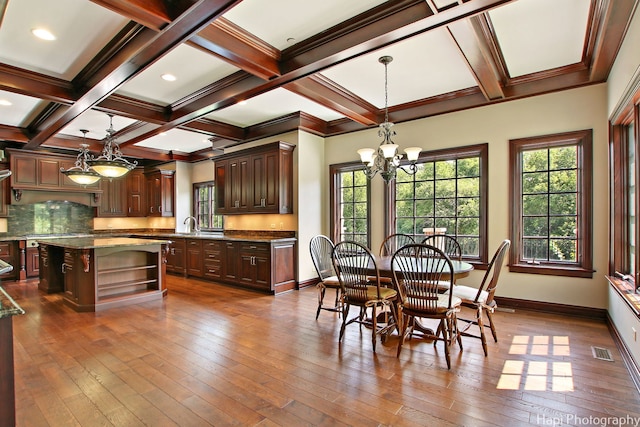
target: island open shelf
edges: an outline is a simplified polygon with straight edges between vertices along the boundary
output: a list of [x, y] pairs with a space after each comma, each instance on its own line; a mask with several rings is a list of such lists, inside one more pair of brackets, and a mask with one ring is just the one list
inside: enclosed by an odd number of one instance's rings
[[165, 253], [169, 241], [127, 238], [79, 238], [69, 239], [42, 240], [39, 244], [48, 252], [48, 259], [62, 260], [60, 265], [49, 265], [40, 271], [41, 280], [58, 281], [62, 282], [58, 286], [64, 293], [64, 302], [77, 311], [99, 311], [114, 307], [155, 300], [161, 300], [166, 294], [165, 281]]

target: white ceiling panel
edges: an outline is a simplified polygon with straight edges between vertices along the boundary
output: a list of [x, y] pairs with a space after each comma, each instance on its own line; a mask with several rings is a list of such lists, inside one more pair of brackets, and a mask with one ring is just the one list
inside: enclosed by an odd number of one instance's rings
[[191, 132], [180, 129], [173, 129], [165, 133], [153, 137], [133, 145], [140, 147], [145, 147], [169, 151], [189, 153], [205, 149], [211, 149], [211, 143], [206, 135], [195, 132]]
[[[129, 20], [87, 0], [58, 0], [45, 2], [36, 0], [13, 0], [9, 2], [0, 30], [0, 62], [42, 73], [51, 76], [69, 80], [76, 76], [82, 69], [99, 51]], [[37, 38], [31, 33], [32, 29], [41, 27], [48, 30], [56, 36], [56, 40], [46, 41]]]
[[322, 74], [366, 100], [379, 108], [384, 108], [384, 67], [378, 60], [380, 56], [389, 55], [395, 59], [388, 65], [388, 92], [390, 106], [430, 97], [478, 85], [458, 50], [445, 29], [438, 29], [392, 45], [380, 50], [351, 60], [325, 70]]
[[338, 119], [343, 117], [343, 115], [320, 105], [301, 96], [282, 88], [278, 88], [267, 93], [255, 97], [248, 100], [246, 104], [237, 104], [215, 112], [208, 115], [205, 117], [239, 126], [249, 126], [299, 111], [303, 111], [315, 117], [328, 121]]
[[275, 47], [282, 50], [358, 14], [366, 11], [384, 2], [384, 0], [325, 0], [321, 1], [313, 0], [245, 0], [223, 15], [227, 19]]
[[[90, 139], [103, 140], [107, 133], [106, 131], [109, 127], [109, 116], [105, 113], [93, 110], [88, 110], [77, 118], [64, 128], [61, 130], [60, 134], [68, 135], [81, 136], [83, 135], [80, 129], [85, 129], [89, 131], [86, 136]], [[113, 127], [116, 132], [130, 125], [136, 121], [125, 117], [117, 116], [113, 116]]]
[[[187, 45], [180, 45], [165, 56], [158, 60], [137, 76], [119, 88], [118, 93], [156, 103], [168, 105], [216, 81], [233, 73], [239, 69], [212, 55]], [[168, 73], [176, 77], [176, 81], [164, 81], [161, 76]]]
[[11, 126], [25, 126], [29, 123], [23, 123], [26, 117], [30, 116], [32, 111], [36, 109], [40, 103], [40, 99], [0, 90], [0, 124]]
[[590, 2], [585, 0], [520, 0], [490, 11], [490, 17], [511, 78], [531, 73], [581, 62], [590, 7]]

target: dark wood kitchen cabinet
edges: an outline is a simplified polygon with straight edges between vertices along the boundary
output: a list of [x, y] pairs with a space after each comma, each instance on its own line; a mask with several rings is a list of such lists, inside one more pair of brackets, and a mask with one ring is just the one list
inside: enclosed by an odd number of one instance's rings
[[198, 239], [186, 239], [187, 261], [187, 276], [202, 277], [203, 275], [203, 244], [202, 240]]
[[185, 239], [176, 238], [178, 239], [172, 239], [168, 249], [168, 253], [166, 259], [166, 271], [178, 274], [185, 274], [185, 262], [186, 254], [185, 250], [186, 244]]
[[76, 157], [72, 156], [54, 153], [43, 153], [35, 151], [7, 149], [9, 156], [12, 173], [10, 180], [12, 188], [20, 190], [45, 190], [60, 191], [83, 192], [98, 192], [100, 189], [100, 180], [96, 183], [84, 186], [73, 182], [65, 175], [60, 172], [61, 168], [68, 169], [74, 166]]
[[265, 243], [242, 242], [239, 246], [239, 270], [240, 275], [238, 279], [241, 284], [246, 286], [259, 288], [260, 289], [270, 291], [270, 270], [271, 264], [270, 249], [270, 245]]
[[282, 214], [293, 212], [293, 151], [295, 146], [282, 142], [276, 142], [214, 158], [215, 168], [216, 214], [267, 214], [271, 213]]
[[225, 262], [224, 242], [217, 240], [203, 240], [203, 277], [214, 280], [218, 280], [222, 278], [224, 262]]
[[174, 171], [170, 170], [158, 170], [145, 173], [145, 190], [147, 203], [146, 204], [146, 216], [169, 217], [174, 217], [174, 196], [175, 190], [174, 175]]
[[145, 200], [145, 177], [143, 169], [134, 169], [127, 174], [126, 177], [127, 217], [143, 217], [146, 215]]
[[100, 185], [102, 190], [101, 201], [100, 205], [97, 209], [98, 216], [103, 217], [120, 217], [127, 216], [126, 211], [127, 213], [126, 203], [127, 205], [126, 180], [127, 179], [124, 177], [109, 179], [103, 177], [100, 181]]
[[13, 241], [0, 241], [0, 259], [13, 266], [13, 270], [9, 272], [0, 275], [0, 279], [4, 279], [15, 280], [17, 276], [20, 269], [18, 258], [18, 246], [17, 242]]
[[238, 280], [238, 269], [239, 265], [238, 258], [238, 253], [239, 243], [231, 241], [226, 241], [224, 249], [225, 253], [224, 257], [225, 261], [224, 273], [223, 274], [224, 280], [234, 283]]
[[39, 277], [40, 261], [40, 256], [38, 247], [26, 247], [26, 278]]

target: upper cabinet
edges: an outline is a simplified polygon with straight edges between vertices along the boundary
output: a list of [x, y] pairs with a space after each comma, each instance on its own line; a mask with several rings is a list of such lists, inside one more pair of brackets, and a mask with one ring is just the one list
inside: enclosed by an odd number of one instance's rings
[[81, 192], [100, 192], [100, 181], [94, 184], [83, 186], [73, 182], [65, 175], [61, 173], [61, 168], [68, 169], [74, 166], [76, 158], [71, 156], [53, 153], [42, 153], [33, 151], [8, 149], [10, 160], [10, 168], [12, 172], [10, 179], [12, 189], [23, 190], [79, 191]]
[[214, 158], [215, 164], [216, 214], [254, 214], [258, 213], [271, 214], [287, 214], [293, 212], [293, 151], [296, 146], [282, 142], [276, 142]]
[[156, 171], [145, 173], [145, 179], [146, 183], [145, 188], [147, 203], [146, 205], [147, 209], [146, 216], [169, 217], [174, 217], [174, 171], [170, 170], [156, 170]]
[[104, 177], [99, 181], [101, 189], [103, 190], [101, 203], [97, 210], [97, 214], [101, 217], [121, 217], [126, 216], [126, 203], [127, 201], [125, 189], [126, 185], [126, 178], [124, 177], [109, 179]]

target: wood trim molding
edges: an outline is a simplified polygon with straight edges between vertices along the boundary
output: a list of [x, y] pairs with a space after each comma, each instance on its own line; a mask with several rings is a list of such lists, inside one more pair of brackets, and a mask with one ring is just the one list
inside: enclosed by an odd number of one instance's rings
[[556, 314], [602, 320], [604, 321], [607, 316], [607, 311], [603, 309], [562, 304], [512, 298], [495, 296], [495, 299], [499, 307], [537, 311]]
[[313, 278], [315, 279], [310, 279], [298, 282], [298, 289], [301, 289], [306, 288], [311, 286], [315, 286], [320, 282], [319, 278]]

